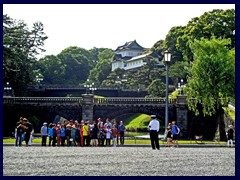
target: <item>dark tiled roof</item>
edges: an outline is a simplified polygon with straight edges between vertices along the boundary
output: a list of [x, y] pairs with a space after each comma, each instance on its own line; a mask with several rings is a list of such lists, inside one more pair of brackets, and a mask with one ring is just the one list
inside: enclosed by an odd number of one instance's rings
[[115, 51], [126, 50], [128, 49], [133, 50], [142, 50], [143, 51], [147, 49], [145, 48], [144, 48], [137, 43], [135, 39], [134, 41], [127, 42], [123, 45], [118, 47]]

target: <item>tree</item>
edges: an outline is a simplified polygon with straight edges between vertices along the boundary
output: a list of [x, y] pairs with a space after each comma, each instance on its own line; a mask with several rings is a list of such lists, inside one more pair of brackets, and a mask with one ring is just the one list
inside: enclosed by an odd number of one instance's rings
[[98, 54], [98, 57], [99, 61], [94, 68], [90, 71], [89, 80], [93, 82], [97, 85], [100, 86], [102, 83], [107, 77], [111, 72], [111, 60], [113, 59], [114, 55], [113, 51], [110, 49], [106, 49], [104, 50]]
[[32, 69], [33, 64], [36, 62], [36, 55], [37, 55], [45, 50], [42, 47], [47, 37], [44, 32], [43, 23], [39, 22], [34, 23], [32, 30], [29, 30], [27, 24], [20, 20], [15, 20], [11, 18], [7, 15], [3, 15], [3, 59], [4, 77], [3, 75], [4, 82], [9, 82], [13, 88], [15, 92], [19, 92], [19, 91], [24, 89], [28, 83], [34, 82], [34, 75]]
[[61, 59], [60, 59], [56, 56], [52, 55], [48, 55], [43, 58], [40, 59], [36, 64], [34, 68], [36, 70], [40, 70], [37, 72], [41, 74], [44, 76], [43, 81], [42, 83], [47, 84], [63, 84], [64, 82], [65, 76], [66, 66], [62, 64]]
[[176, 46], [178, 50], [182, 52], [184, 60], [188, 61], [192, 61], [193, 59], [193, 54], [191, 51], [190, 46], [191, 42], [195, 40], [196, 39], [200, 40], [203, 36], [206, 39], [210, 39], [213, 35], [217, 38], [226, 38], [224, 39], [230, 38], [232, 43], [228, 45], [229, 49], [231, 49], [236, 46], [235, 45], [235, 10], [233, 9], [222, 10], [220, 9], [216, 9], [214, 10], [209, 12], [205, 12], [204, 14], [199, 17], [196, 17], [189, 21], [187, 25], [183, 30], [184, 34], [177, 39], [177, 44]]
[[172, 27], [168, 33], [164, 41], [164, 47], [165, 51], [167, 48], [171, 53], [171, 63], [174, 63], [179, 61], [183, 61], [183, 59], [182, 52], [177, 49], [176, 46], [178, 37], [180, 37], [184, 34], [183, 31], [185, 27], [179, 26], [174, 26], [176, 27]]
[[89, 51], [83, 48], [75, 47], [77, 46], [73, 46], [65, 49], [59, 54], [56, 56], [61, 60], [61, 64], [64, 66], [65, 66], [64, 84], [71, 85], [75, 85], [75, 86], [85, 82], [86, 81], [89, 74], [90, 69], [92, 69], [92, 63], [90, 59], [88, 58], [90, 55]]
[[228, 50], [228, 46], [232, 43], [230, 39], [217, 39], [213, 36], [210, 40], [202, 38], [191, 43], [190, 47], [194, 55], [194, 59], [188, 80], [187, 89], [188, 107], [192, 110], [197, 114], [199, 114], [198, 106], [199, 104], [202, 106], [204, 115], [212, 115], [216, 113], [218, 114], [218, 120], [220, 136], [220, 140], [224, 140], [226, 136], [224, 128], [222, 104], [219, 98], [224, 98], [235, 97], [234, 91], [235, 87], [234, 85], [235, 79], [235, 49]]
[[150, 97], [163, 97], [165, 95], [166, 89], [165, 83], [163, 83], [161, 79], [156, 79], [154, 80], [153, 80], [151, 84], [148, 86], [146, 90], [147, 90], [149, 95], [147, 96]]

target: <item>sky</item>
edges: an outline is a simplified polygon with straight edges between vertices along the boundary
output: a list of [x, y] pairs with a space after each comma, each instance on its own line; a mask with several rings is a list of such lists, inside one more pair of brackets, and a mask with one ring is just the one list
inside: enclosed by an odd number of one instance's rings
[[3, 4], [3, 14], [8, 14], [11, 18], [24, 21], [29, 27], [30, 30], [33, 23], [39, 21], [43, 23], [44, 27], [44, 31], [48, 37], [43, 48], [47, 51], [40, 55], [56, 55], [69, 46], [77, 46], [88, 50], [94, 47], [101, 48], [109, 48], [115, 50], [118, 46], [122, 45], [126, 42], [135, 40], [142, 46], [146, 48], [150, 48], [160, 39], [164, 40], [169, 30], [175, 26], [185, 26], [192, 18], [201, 16], [204, 12], [211, 11], [214, 9], [235, 9], [235, 4]]

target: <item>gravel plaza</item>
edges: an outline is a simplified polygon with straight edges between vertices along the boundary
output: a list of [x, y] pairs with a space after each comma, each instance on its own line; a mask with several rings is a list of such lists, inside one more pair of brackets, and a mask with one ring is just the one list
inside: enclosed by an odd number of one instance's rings
[[25, 147], [3, 146], [3, 176], [235, 176], [235, 148], [219, 147], [213, 148], [205, 147], [195, 148], [187, 147], [171, 148], [161, 147], [160, 150], [152, 150], [150, 146], [148, 147], [73, 147]]

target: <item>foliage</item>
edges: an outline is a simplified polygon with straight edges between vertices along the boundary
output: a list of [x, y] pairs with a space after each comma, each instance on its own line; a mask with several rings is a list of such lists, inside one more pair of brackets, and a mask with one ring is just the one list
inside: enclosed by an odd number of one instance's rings
[[31, 30], [29, 30], [27, 25], [21, 20], [16, 20], [11, 18], [7, 15], [3, 15], [3, 63], [4, 73], [3, 78], [5, 83], [8, 81], [15, 91], [26, 88], [26, 85], [34, 81], [34, 75], [32, 69], [33, 64], [36, 62], [36, 55], [40, 54], [41, 52], [46, 51], [42, 47], [47, 37], [44, 32], [43, 24], [41, 22], [37, 22], [33, 23], [33, 26]]
[[187, 61], [193, 61], [193, 52], [191, 51], [190, 46], [191, 42], [196, 39], [199, 40], [203, 38], [210, 40], [213, 35], [217, 38], [226, 38], [224, 39], [230, 38], [232, 42], [228, 45], [229, 49], [231, 49], [236, 46], [235, 45], [235, 10], [233, 9], [222, 10], [220, 9], [216, 9], [214, 10], [209, 12], [205, 12], [204, 14], [199, 17], [196, 17], [189, 21], [187, 25], [183, 30], [184, 34], [183, 35], [178, 37], [176, 46], [178, 50], [182, 52], [183, 58]]
[[107, 77], [111, 72], [111, 60], [113, 59], [114, 55], [114, 53], [109, 49], [105, 49], [105, 50], [99, 53], [98, 57], [99, 61], [94, 68], [90, 71], [89, 80], [93, 82], [98, 86], [100, 86], [102, 83]]
[[194, 59], [188, 80], [187, 89], [187, 95], [189, 100], [194, 99], [195, 100], [188, 101], [189, 108], [194, 111], [198, 114], [197, 104], [201, 104], [203, 107], [203, 111], [204, 115], [210, 115], [214, 114], [219, 107], [219, 98], [235, 97], [235, 82], [235, 49], [229, 50], [227, 46], [231, 44], [231, 41], [228, 39], [217, 39], [213, 36], [210, 40], [202, 38], [201, 40], [196, 40], [190, 44], [191, 49], [194, 55]]
[[163, 97], [165, 95], [166, 91], [166, 87], [165, 83], [163, 83], [160, 79], [157, 79], [153, 80], [151, 84], [148, 86], [146, 90], [147, 90], [149, 95], [147, 96], [150, 97]]
[[183, 31], [185, 27], [179, 26], [174, 26], [176, 27], [172, 27], [168, 33], [164, 41], [164, 47], [165, 51], [167, 49], [169, 49], [167, 50], [171, 52], [171, 63], [175, 64], [174, 63], [176, 62], [183, 61], [183, 59], [182, 52], [177, 49], [176, 46], [178, 37], [180, 37], [184, 34]]

